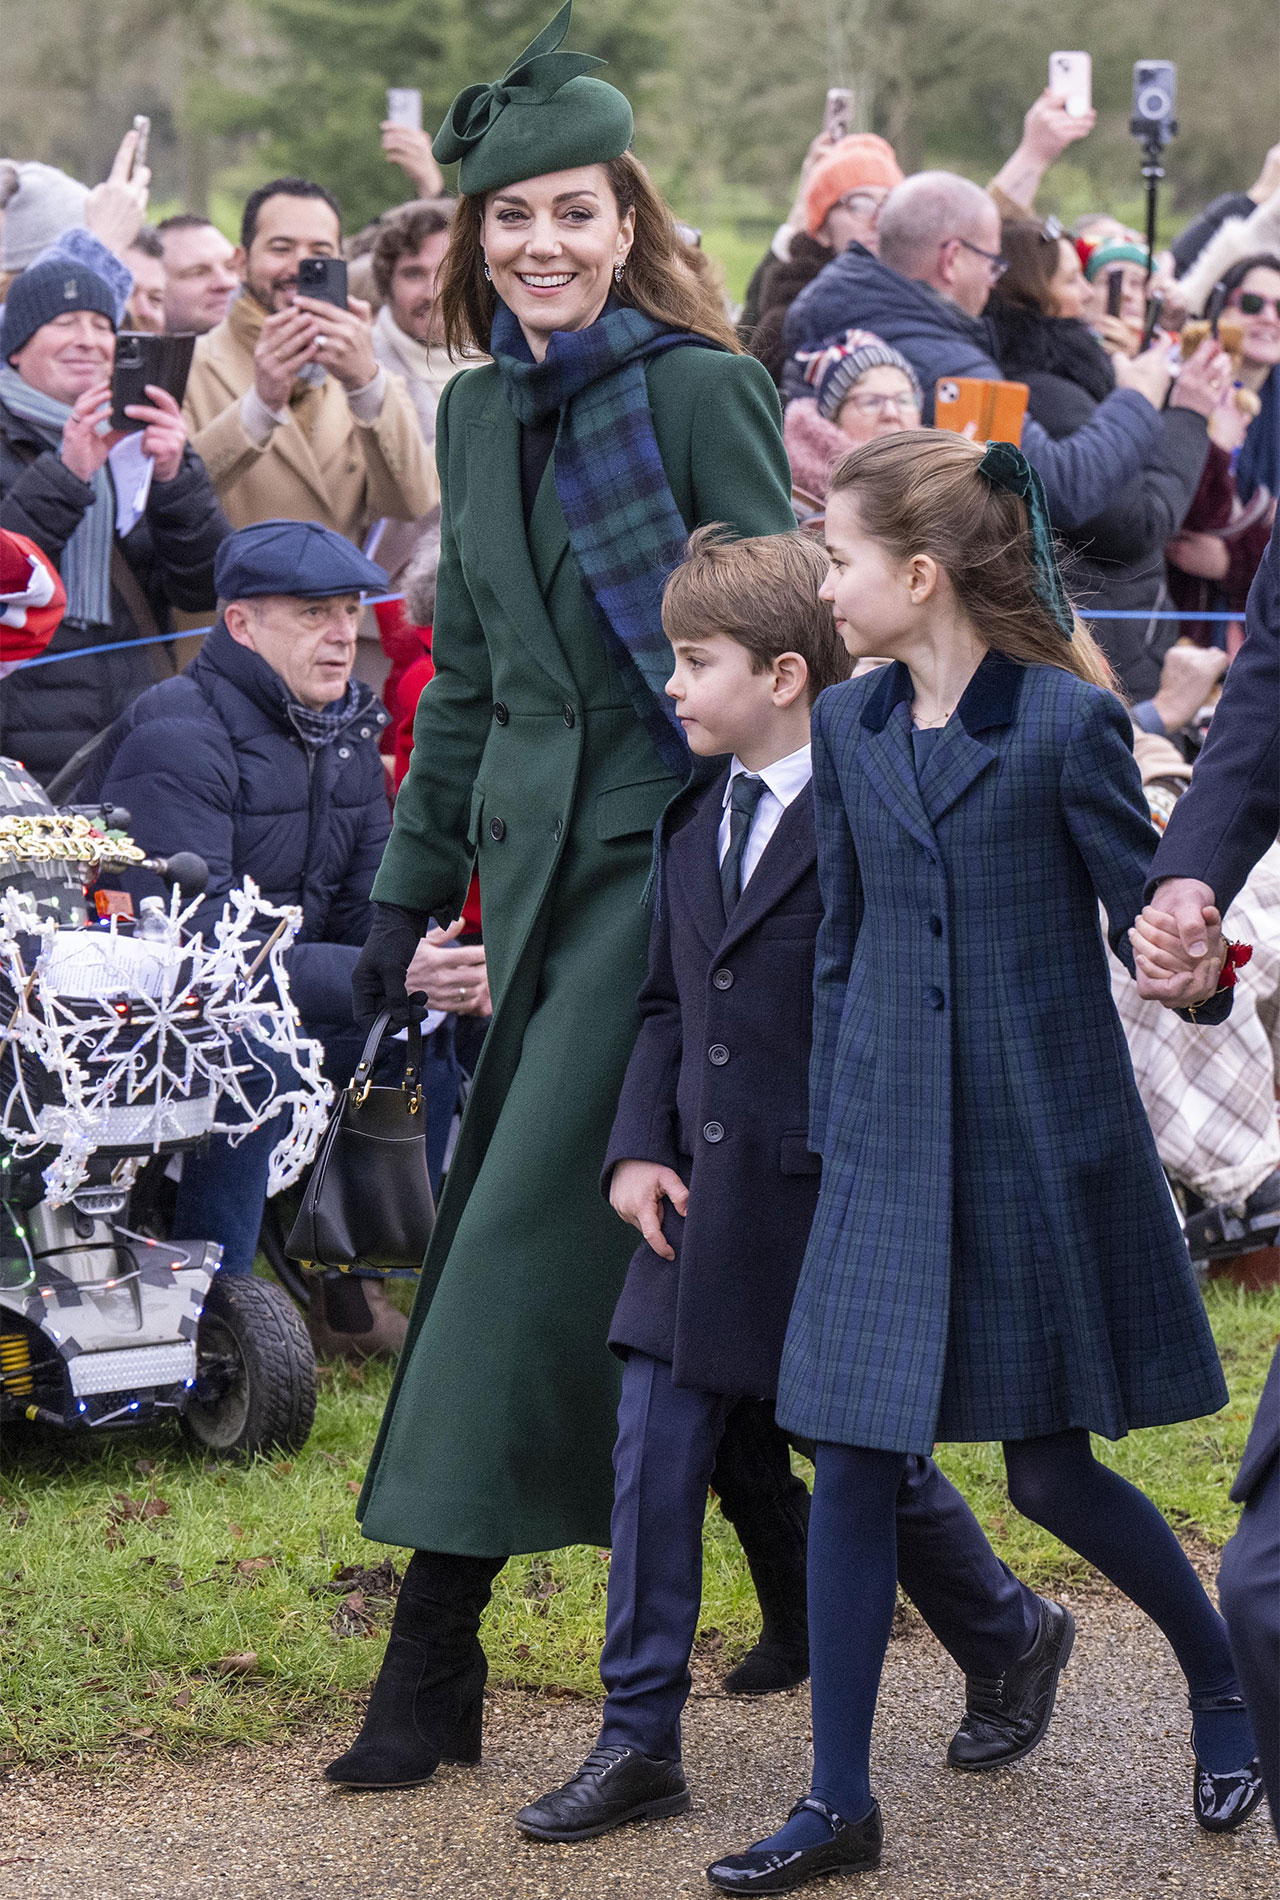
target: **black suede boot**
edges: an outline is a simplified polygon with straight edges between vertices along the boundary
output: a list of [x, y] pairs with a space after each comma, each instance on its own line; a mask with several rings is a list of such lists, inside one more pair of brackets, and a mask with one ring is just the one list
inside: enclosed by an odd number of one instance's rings
[[348, 1751], [324, 1769], [325, 1780], [354, 1789], [414, 1786], [428, 1779], [442, 1760], [472, 1764], [480, 1761], [483, 1697], [488, 1665], [477, 1636], [481, 1617], [505, 1558], [478, 1558], [416, 1550], [406, 1569], [381, 1670], [372, 1692], [361, 1731]]
[[761, 1607], [760, 1639], [723, 1682], [730, 1694], [763, 1695], [794, 1687], [809, 1676], [806, 1576], [806, 1551], [810, 1496], [808, 1489], [791, 1471], [789, 1443], [773, 1421], [772, 1408], [759, 1400], [741, 1401], [729, 1416], [712, 1478], [724, 1515], [732, 1523], [742, 1546]]

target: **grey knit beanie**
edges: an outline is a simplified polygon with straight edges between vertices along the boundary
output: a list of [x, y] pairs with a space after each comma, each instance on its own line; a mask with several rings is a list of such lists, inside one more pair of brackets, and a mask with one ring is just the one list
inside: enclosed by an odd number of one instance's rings
[[892, 367], [904, 373], [910, 380], [918, 405], [921, 401], [921, 389], [914, 367], [901, 353], [872, 332], [860, 329], [851, 329], [831, 339], [816, 351], [797, 353], [796, 360], [817, 401], [819, 411], [827, 420], [836, 421], [844, 402], [865, 373], [876, 367]]
[[87, 187], [56, 168], [37, 162], [0, 161], [0, 204], [3, 208], [3, 223], [0, 229], [0, 268], [8, 273], [23, 270], [67, 228], [83, 224]]

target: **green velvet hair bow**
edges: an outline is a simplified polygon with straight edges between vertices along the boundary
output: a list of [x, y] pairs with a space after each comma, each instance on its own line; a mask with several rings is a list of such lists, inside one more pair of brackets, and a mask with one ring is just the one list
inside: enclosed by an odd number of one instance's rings
[[608, 63], [593, 55], [558, 51], [570, 24], [572, 0], [567, 0], [564, 6], [508, 69], [499, 82], [473, 84], [459, 93], [433, 142], [434, 155], [442, 165], [463, 159], [486, 135], [509, 104], [543, 104], [567, 82]]
[[1037, 571], [1036, 591], [1068, 642], [1073, 638], [1074, 618], [1062, 581], [1043, 483], [1039, 475], [1019, 449], [1009, 442], [994, 441], [989, 443], [977, 471], [991, 483], [1021, 498], [1026, 506], [1031, 533], [1033, 557]]

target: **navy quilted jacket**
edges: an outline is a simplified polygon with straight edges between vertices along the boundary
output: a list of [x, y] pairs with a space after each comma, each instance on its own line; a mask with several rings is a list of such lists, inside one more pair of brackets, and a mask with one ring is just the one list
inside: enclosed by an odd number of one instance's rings
[[[94, 755], [76, 791], [77, 801], [114, 803], [130, 810], [130, 832], [151, 856], [194, 850], [210, 864], [210, 889], [192, 925], [210, 934], [232, 886], [251, 876], [269, 902], [299, 904], [304, 914], [298, 944], [362, 944], [373, 917], [369, 892], [391, 826], [377, 739], [389, 715], [363, 684], [357, 709], [337, 739], [309, 754], [288, 721], [285, 685], [260, 656], [237, 644], [219, 622], [183, 675], [150, 687], [120, 716]], [[163, 888], [145, 872], [119, 880], [137, 898]]]
[[[984, 318], [972, 318], [924, 284], [907, 278], [855, 245], [827, 265], [798, 295], [787, 314], [782, 339], [789, 361], [783, 377], [784, 402], [807, 393], [793, 359], [796, 352], [814, 350], [851, 325], [869, 329], [903, 353], [915, 369], [925, 394], [924, 422], [932, 423], [934, 387], [941, 376], [1000, 380], [992, 330]], [[1031, 416], [1025, 421], [1021, 446], [1043, 479], [1054, 525], [1063, 531], [1078, 527], [1096, 517], [1157, 449], [1162, 427], [1160, 413], [1135, 391], [1116, 390], [1098, 405], [1091, 419], [1062, 440], [1054, 440]]]

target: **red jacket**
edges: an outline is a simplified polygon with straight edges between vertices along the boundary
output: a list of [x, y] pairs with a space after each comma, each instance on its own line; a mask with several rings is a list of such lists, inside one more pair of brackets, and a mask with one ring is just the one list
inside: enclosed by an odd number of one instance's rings
[[47, 647], [63, 617], [67, 600], [61, 579], [51, 560], [28, 537], [0, 528], [0, 670], [6, 670], [18, 662], [36, 657]]

